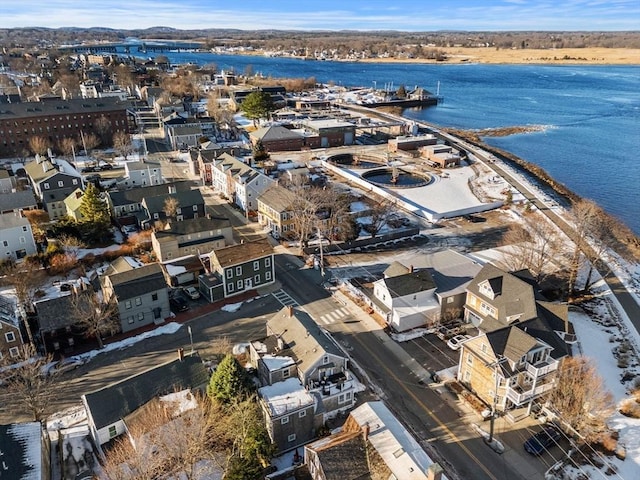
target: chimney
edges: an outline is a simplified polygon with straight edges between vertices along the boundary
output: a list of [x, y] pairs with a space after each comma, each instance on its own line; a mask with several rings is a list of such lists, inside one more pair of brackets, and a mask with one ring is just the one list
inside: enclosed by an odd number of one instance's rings
[[442, 467], [437, 463], [432, 463], [428, 468], [426, 472], [427, 478], [427, 480], [440, 480], [442, 479], [443, 471]]
[[178, 359], [181, 363], [184, 359], [184, 348], [179, 348], [177, 351], [178, 355]]
[[410, 273], [414, 273], [414, 266], [412, 265], [409, 266], [409, 271]]
[[366, 423], [362, 428], [363, 438], [365, 442], [368, 441], [368, 437], [370, 432], [370, 428], [368, 423]]
[[294, 316], [294, 307], [292, 305], [288, 305], [287, 307], [287, 311], [288, 315], [290, 318]]

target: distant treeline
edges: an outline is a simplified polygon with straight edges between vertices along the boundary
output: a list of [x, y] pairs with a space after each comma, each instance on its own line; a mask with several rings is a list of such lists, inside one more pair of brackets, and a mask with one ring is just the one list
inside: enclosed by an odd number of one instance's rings
[[165, 27], [158, 27], [140, 30], [119, 30], [104, 28], [62, 28], [56, 29], [32, 27], [33, 28], [0, 29], [0, 45], [7, 49], [51, 46], [96, 41], [123, 41], [128, 37], [201, 41], [207, 48], [219, 46], [228, 47], [241, 46], [264, 50], [333, 50], [341, 56], [353, 51], [368, 51], [372, 54], [404, 52], [417, 58], [435, 54], [433, 50], [457, 47], [491, 47], [500, 49], [525, 48], [586, 48], [593, 47], [616, 48], [640, 48], [640, 31], [622, 32], [555, 32], [537, 31], [507, 32], [466, 32], [462, 31], [416, 32], [381, 31], [370, 32], [350, 31], [315, 31], [311, 32], [276, 30], [265, 30], [249, 31], [225, 29], [181, 30]]

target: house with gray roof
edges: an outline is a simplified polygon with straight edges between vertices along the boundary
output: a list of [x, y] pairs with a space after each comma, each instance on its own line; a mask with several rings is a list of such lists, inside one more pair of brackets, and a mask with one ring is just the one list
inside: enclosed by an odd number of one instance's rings
[[123, 332], [127, 332], [144, 326], [153, 324], [158, 325], [164, 323], [165, 319], [171, 316], [167, 286], [162, 269], [158, 263], [139, 266], [134, 266], [120, 259], [120, 262], [114, 262], [101, 279], [102, 290], [105, 301], [117, 303], [120, 325]]
[[44, 208], [49, 214], [50, 218], [54, 220], [65, 216], [67, 212], [64, 203], [64, 199], [72, 192], [78, 188], [84, 188], [84, 184], [80, 173], [67, 162], [61, 159], [51, 160], [36, 155], [36, 160], [25, 164], [25, 170], [29, 178], [35, 194], [42, 203]]
[[244, 211], [251, 212], [258, 210], [258, 198], [274, 181], [248, 164], [237, 158], [227, 153], [223, 153], [211, 163], [212, 185], [213, 189], [220, 194], [227, 198], [230, 203], [234, 203]]
[[284, 187], [277, 184], [273, 184], [260, 195], [257, 200], [258, 208], [258, 220], [259, 224], [267, 228], [274, 238], [286, 237], [294, 231], [295, 216], [292, 208], [295, 202], [299, 201], [297, 196], [293, 191], [289, 190]]
[[125, 169], [125, 177], [117, 183], [119, 186], [124, 188], [141, 187], [153, 185], [159, 185], [164, 183], [161, 168], [159, 163], [155, 163], [142, 161], [130, 161], [124, 163]]
[[403, 331], [422, 326], [433, 326], [439, 323], [445, 323], [463, 317], [468, 285], [482, 268], [475, 260], [452, 250], [443, 251], [411, 258], [412, 265], [408, 266], [396, 261], [392, 262], [383, 273], [384, 277], [374, 283], [373, 295], [370, 299], [372, 308], [387, 319], [388, 323], [397, 331]]
[[14, 480], [49, 480], [51, 476], [51, 466], [49, 442], [40, 422], [28, 422], [26, 423], [16, 423], [5, 425], [0, 425], [0, 452], [2, 453], [0, 461], [0, 471], [3, 479]]
[[18, 213], [27, 210], [32, 210], [37, 209], [37, 201], [32, 190], [22, 190], [10, 193], [0, 193], [0, 214], [11, 213], [11, 212]]
[[209, 374], [198, 354], [186, 355], [179, 354], [178, 358], [152, 368], [141, 373], [87, 394], [82, 395], [81, 399], [86, 412], [92, 438], [101, 452], [101, 446], [120, 435], [126, 432], [125, 416], [126, 417], [158, 396], [167, 394], [186, 389], [200, 389], [206, 386], [209, 379]]
[[162, 262], [190, 255], [207, 254], [213, 250], [234, 244], [233, 231], [230, 220], [226, 218], [208, 217], [200, 217], [181, 221], [170, 221], [165, 229], [153, 231], [151, 236], [152, 246], [157, 259]]
[[106, 192], [107, 199], [111, 216], [116, 220], [124, 217], [137, 216], [143, 211], [142, 200], [146, 197], [151, 197], [163, 195], [191, 189], [190, 181], [178, 181], [176, 182], [171, 182], [158, 185], [152, 185]]
[[15, 189], [16, 185], [15, 177], [5, 168], [0, 168], [0, 193], [11, 193]]
[[551, 303], [542, 299], [537, 292], [537, 286], [521, 272], [509, 273], [487, 263], [467, 287], [466, 318], [478, 327], [480, 334], [461, 344], [461, 353], [457, 375], [458, 380], [463, 383], [488, 405], [495, 404], [498, 411], [507, 411], [526, 407], [529, 412], [533, 403], [553, 390], [557, 373], [563, 358], [571, 354], [571, 346], [576, 340], [572, 325], [568, 319], [568, 308], [566, 304]]
[[199, 189], [192, 190], [183, 190], [151, 197], [145, 197], [141, 203], [146, 216], [141, 223], [143, 227], [147, 227], [151, 226], [157, 221], [164, 221], [168, 219], [166, 208], [170, 199], [175, 202], [176, 206], [174, 220], [179, 221], [205, 217], [205, 201]]
[[0, 214], [0, 260], [10, 260], [15, 261], [20, 260], [29, 255], [35, 254], [37, 252], [30, 222], [25, 218], [15, 213]]

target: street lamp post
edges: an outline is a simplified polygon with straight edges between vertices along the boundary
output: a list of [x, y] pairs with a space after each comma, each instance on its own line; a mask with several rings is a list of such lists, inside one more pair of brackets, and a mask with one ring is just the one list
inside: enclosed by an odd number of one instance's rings
[[190, 339], [191, 351], [192, 355], [194, 353], [193, 338], [192, 334], [192, 330], [191, 325], [188, 325], [187, 327]]

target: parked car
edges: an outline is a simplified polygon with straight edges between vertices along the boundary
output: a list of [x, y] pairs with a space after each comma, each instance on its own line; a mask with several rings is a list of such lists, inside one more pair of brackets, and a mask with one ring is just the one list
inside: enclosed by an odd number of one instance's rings
[[76, 357], [69, 357], [63, 359], [59, 361], [54, 361], [46, 365], [43, 371], [46, 375], [62, 374], [75, 369], [84, 364], [86, 360]]
[[455, 335], [454, 337], [450, 338], [447, 344], [448, 347], [453, 350], [459, 350], [461, 343], [471, 338], [469, 335]]
[[537, 456], [542, 454], [547, 450], [558, 442], [562, 435], [560, 431], [554, 425], [548, 425], [539, 432], [529, 438], [524, 444], [524, 449], [529, 453]]
[[189, 306], [186, 299], [180, 295], [174, 295], [169, 298], [171, 310], [175, 312], [181, 312], [189, 310]]
[[200, 292], [193, 286], [189, 286], [184, 288], [183, 287], [183, 292], [190, 298], [193, 300], [199, 299], [200, 297]]

